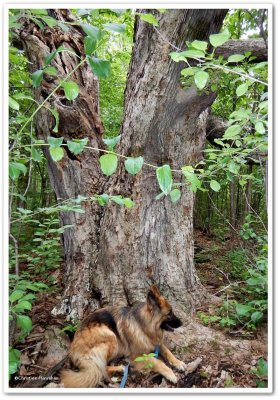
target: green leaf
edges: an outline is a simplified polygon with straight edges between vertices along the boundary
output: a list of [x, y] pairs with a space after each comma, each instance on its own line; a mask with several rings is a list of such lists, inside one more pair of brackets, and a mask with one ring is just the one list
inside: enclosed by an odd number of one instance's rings
[[17, 372], [18, 368], [18, 366], [19, 366], [17, 362], [13, 361], [9, 361], [9, 375], [11, 375]]
[[19, 350], [12, 348], [10, 348], [9, 351], [9, 362], [15, 362], [19, 363], [20, 359], [21, 353]]
[[230, 119], [241, 120], [247, 119], [248, 118], [250, 113], [251, 113], [251, 110], [241, 108], [236, 111], [232, 112], [230, 115]]
[[13, 291], [9, 297], [9, 301], [12, 303], [18, 300], [23, 297], [25, 292], [21, 290], [16, 290], [14, 291]]
[[133, 175], [135, 175], [139, 172], [141, 171], [144, 161], [143, 157], [141, 156], [137, 157], [129, 157], [129, 158], [125, 160], [125, 168], [127, 172]]
[[259, 121], [255, 124], [255, 128], [256, 132], [261, 133], [259, 134], [264, 134], [265, 132], [265, 128], [263, 122]]
[[50, 66], [46, 67], [43, 71], [43, 73], [45, 73], [52, 76], [56, 76], [57, 74], [57, 70], [56, 68], [52, 66]]
[[198, 178], [194, 172], [192, 167], [190, 166], [184, 166], [183, 168], [182, 166], [182, 171], [187, 181], [191, 186], [191, 190], [194, 192], [196, 192], [198, 188], [201, 188], [201, 182]]
[[65, 97], [69, 100], [73, 100], [78, 96], [79, 92], [79, 87], [76, 82], [72, 81], [65, 81], [67, 82], [63, 82], [61, 85], [63, 88], [65, 93]]
[[98, 58], [94, 57], [88, 57], [88, 61], [93, 72], [96, 75], [100, 78], [106, 78], [110, 75], [111, 71], [111, 66], [110, 62], [106, 60], [102, 60]]
[[207, 72], [200, 70], [202, 71], [199, 71], [195, 74], [194, 79], [196, 85], [198, 89], [202, 90], [205, 86], [209, 78], [209, 74]]
[[27, 215], [32, 213], [32, 211], [30, 210], [19, 207], [16, 209], [22, 214]]
[[124, 201], [124, 205], [128, 208], [132, 208], [134, 206], [134, 202], [129, 198], [124, 198], [123, 201]]
[[33, 160], [37, 162], [40, 162], [42, 160], [42, 156], [41, 152], [40, 152], [33, 146], [32, 145], [31, 151], [31, 155]]
[[232, 62], [235, 63], [242, 61], [245, 59], [245, 55], [238, 54], [234, 54], [234, 55], [229, 56], [227, 62], [230, 63]]
[[170, 166], [166, 164], [156, 169], [156, 174], [159, 185], [163, 193], [167, 194], [171, 192], [173, 181], [172, 174]]
[[202, 41], [194, 40], [191, 44], [192, 47], [196, 49], [201, 50], [204, 52], [206, 51], [208, 44], [206, 41]]
[[239, 172], [240, 166], [237, 164], [236, 164], [232, 159], [228, 165], [228, 168], [231, 173], [236, 174]]
[[12, 180], [16, 180], [19, 176], [21, 172], [22, 173], [25, 174], [27, 171], [27, 169], [25, 165], [21, 163], [15, 162], [10, 162], [9, 165], [9, 176]]
[[24, 331], [25, 332], [30, 332], [32, 328], [32, 323], [31, 318], [25, 315], [17, 315], [16, 322], [18, 327]]
[[98, 199], [99, 205], [103, 206], [107, 204], [108, 204], [109, 200], [110, 200], [110, 196], [105, 193], [100, 195], [99, 194]]
[[185, 50], [187, 51], [179, 52], [173, 52], [169, 53], [170, 56], [175, 62], [184, 61], [187, 59], [185, 58], [192, 58], [196, 59], [199, 58], [204, 58], [205, 56], [204, 52], [200, 50]]
[[165, 193], [162, 192], [158, 194], [155, 198], [155, 200], [159, 200], [165, 196], [166, 196]]
[[29, 293], [27, 294], [21, 298], [20, 297], [19, 302], [27, 300], [33, 300], [37, 297], [33, 294], [31, 293]]
[[136, 357], [134, 360], [134, 361], [139, 362], [146, 361], [146, 357], [142, 356], [138, 356], [140, 357]]
[[51, 28], [55, 27], [57, 25], [58, 21], [55, 19], [49, 16], [45, 16], [40, 18]]
[[154, 16], [154, 15], [149, 13], [145, 14], [141, 13], [136, 13], [134, 14], [139, 15], [141, 20], [149, 23], [152, 24], [152, 25], [157, 27], [159, 24], [157, 20]]
[[268, 372], [268, 368], [267, 363], [263, 358], [260, 358], [258, 361], [257, 368], [258, 366], [257, 371], [258, 375], [265, 376], [267, 376]]
[[226, 30], [221, 33], [217, 34], [213, 34], [209, 36], [209, 40], [210, 42], [213, 47], [217, 47], [222, 45], [229, 40], [230, 36], [230, 34], [228, 30]]
[[95, 51], [97, 43], [97, 40], [95, 38], [88, 36], [87, 35], [84, 39], [84, 46], [86, 55], [91, 56], [94, 51]]
[[242, 83], [244, 84], [239, 85], [236, 90], [236, 95], [239, 97], [245, 94], [248, 90], [248, 84], [246, 83]]
[[75, 155], [76, 155], [82, 152], [84, 148], [87, 144], [88, 142], [88, 138], [83, 138], [85, 139], [79, 139], [81, 140], [75, 139], [71, 141], [67, 141], [67, 146], [70, 151]]
[[19, 103], [10, 96], [9, 97], [9, 107], [13, 109], [14, 110], [18, 111], [19, 109]]
[[32, 307], [32, 304], [28, 301], [24, 300], [26, 301], [22, 301], [16, 304], [13, 308], [13, 310], [15, 313], [27, 310], [30, 311]]
[[251, 320], [255, 323], [261, 320], [263, 316], [263, 313], [259, 311], [255, 311], [251, 316]]
[[62, 148], [60, 147], [50, 147], [49, 151], [51, 156], [54, 161], [59, 161], [63, 158], [64, 154], [64, 152]]
[[101, 33], [100, 29], [96, 27], [89, 24], [82, 24], [81, 26], [83, 30], [86, 34], [87, 35], [92, 38], [98, 41], [101, 39]]
[[106, 23], [108, 24], [103, 24], [103, 26], [105, 30], [113, 32], [119, 34], [124, 34], [126, 31], [126, 25], [124, 24], [110, 23]]
[[65, 32], [69, 32], [69, 30], [70, 30], [68, 26], [60, 21], [58, 21], [57, 25]]
[[58, 133], [59, 118], [59, 114], [57, 110], [55, 109], [53, 109], [49, 108], [48, 110], [50, 111], [55, 119], [55, 125], [53, 129], [52, 129], [54, 133]]
[[103, 138], [103, 141], [106, 145], [109, 150], [113, 150], [113, 149], [115, 146], [120, 140], [121, 136], [119, 134], [118, 136], [110, 138]]
[[169, 193], [171, 200], [172, 203], [175, 203], [179, 201], [181, 196], [181, 192], [180, 190], [176, 188], [177, 189], [174, 189]]
[[43, 77], [43, 70], [38, 70], [31, 74], [31, 76], [32, 82], [34, 87], [39, 87], [42, 81]]
[[57, 51], [53, 51], [55, 52], [51, 52], [48, 56], [45, 57], [45, 66], [48, 66], [55, 57], [57, 53]]
[[267, 386], [267, 382], [265, 381], [260, 380], [256, 380], [256, 387], [259, 388], [266, 388]]
[[218, 192], [219, 191], [221, 187], [219, 183], [215, 180], [211, 180], [210, 183], [210, 185], [211, 189], [215, 191], [216, 192]]
[[173, 52], [169, 53], [170, 56], [173, 61], [178, 62], [182, 61], [186, 61], [186, 57], [183, 55], [181, 54], [183, 53], [176, 52]]
[[118, 195], [114, 196], [111, 196], [111, 200], [117, 204], [120, 205], [124, 205], [124, 198], [123, 200], [122, 196], [117, 196]]
[[252, 307], [247, 305], [242, 305], [244, 304], [237, 303], [236, 306], [236, 313], [239, 315], [237, 316], [243, 317], [241, 316], [246, 316], [252, 311]]
[[60, 147], [62, 143], [64, 138], [62, 137], [57, 138], [49, 136], [48, 135], [47, 141], [50, 146], [51, 147], [55, 148]]
[[181, 75], [185, 77], [189, 76], [193, 76], [194, 74], [195, 73], [193, 68], [191, 67], [187, 67], [189, 68], [185, 68], [181, 70]]
[[242, 128], [240, 125], [231, 125], [231, 126], [227, 128], [223, 136], [223, 138], [227, 139], [231, 139], [237, 136], [241, 132]]
[[114, 154], [104, 154], [106, 155], [102, 155], [99, 159], [102, 172], [107, 176], [109, 176], [113, 174], [116, 170], [118, 165], [118, 157]]

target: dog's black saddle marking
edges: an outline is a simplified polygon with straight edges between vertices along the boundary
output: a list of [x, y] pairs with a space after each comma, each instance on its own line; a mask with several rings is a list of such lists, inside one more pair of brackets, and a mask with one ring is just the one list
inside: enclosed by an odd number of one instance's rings
[[119, 333], [117, 327], [116, 322], [112, 314], [107, 310], [101, 310], [103, 309], [96, 311], [91, 314], [87, 317], [86, 317], [82, 323], [81, 328], [82, 329], [86, 327], [91, 324], [103, 324], [107, 326], [119, 337]]

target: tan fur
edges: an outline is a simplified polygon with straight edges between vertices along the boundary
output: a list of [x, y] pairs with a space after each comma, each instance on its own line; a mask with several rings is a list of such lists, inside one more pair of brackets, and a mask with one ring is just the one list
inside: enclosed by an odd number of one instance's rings
[[[70, 347], [69, 355], [74, 365], [79, 368], [78, 372], [67, 370], [62, 371], [61, 379], [65, 387], [94, 387], [99, 386], [103, 379], [108, 379], [112, 373], [123, 370], [122, 366], [110, 367], [106, 365], [114, 359], [121, 357], [128, 357], [137, 369], [145, 369], [145, 363], [134, 362], [135, 358], [145, 353], [148, 354], [154, 351], [156, 345], [160, 345], [161, 355], [166, 358], [171, 365], [180, 370], [184, 370], [184, 363], [176, 359], [173, 355], [163, 344], [163, 330], [160, 325], [169, 318], [172, 309], [154, 284], [150, 289], [146, 302], [133, 307], [109, 307], [96, 311], [85, 319], [76, 333]], [[155, 357], [152, 361], [152, 370], [161, 374], [173, 383], [177, 383], [177, 378], [171, 369]]]

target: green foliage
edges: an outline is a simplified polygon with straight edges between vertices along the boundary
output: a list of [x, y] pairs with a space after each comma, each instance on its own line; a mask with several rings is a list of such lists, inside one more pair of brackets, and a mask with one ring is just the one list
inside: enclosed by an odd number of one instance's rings
[[147, 13], [146, 14], [142, 13], [136, 13], [134, 14], [139, 15], [140, 19], [143, 21], [147, 22], [152, 25], [157, 27], [159, 24], [157, 20], [153, 14]]
[[230, 37], [230, 34], [228, 30], [226, 30], [218, 34], [213, 34], [209, 36], [209, 40], [212, 46], [214, 47], [218, 47], [222, 45], [228, 41]]
[[107, 176], [109, 176], [113, 174], [116, 170], [118, 165], [118, 157], [114, 154], [103, 154], [99, 159], [102, 172]]
[[181, 191], [178, 189], [176, 188], [172, 190], [171, 191], [169, 194], [172, 202], [175, 203], [179, 201], [181, 197]]
[[64, 90], [65, 96], [68, 100], [73, 100], [78, 96], [79, 92], [79, 87], [76, 82], [72, 81], [68, 81], [61, 83], [61, 87], [62, 86]]
[[20, 364], [20, 355], [21, 355], [20, 351], [14, 348], [9, 347], [9, 381], [12, 375], [18, 371]]
[[125, 168], [130, 174], [135, 175], [139, 172], [141, 171], [143, 164], [144, 160], [142, 156], [138, 156], [140, 157], [130, 157], [125, 160]]
[[139, 362], [144, 362], [144, 368], [148, 369], [152, 368], [154, 364], [152, 360], [156, 355], [155, 353], [151, 353], [147, 354], [144, 353], [143, 355], [136, 357], [134, 361]]
[[252, 369], [251, 372], [252, 374], [256, 375], [259, 379], [256, 380], [256, 386], [259, 388], [263, 388], [267, 387], [267, 382], [268, 368], [267, 361], [262, 358], [261, 358], [258, 360], [257, 367]]
[[169, 194], [171, 192], [173, 181], [172, 174], [170, 166], [167, 164], [157, 168], [156, 171], [157, 180], [160, 187], [160, 188], [165, 195]]
[[75, 325], [69, 324], [67, 325], [61, 329], [61, 332], [64, 332], [75, 333], [78, 327], [78, 325]]
[[109, 61], [98, 59], [100, 58], [92, 57], [88, 57], [88, 61], [92, 70], [94, 74], [100, 78], [106, 78], [110, 75], [111, 71], [111, 65]]
[[233, 299], [226, 299], [221, 307], [216, 309], [215, 314], [207, 315], [199, 312], [198, 316], [204, 324], [208, 325], [210, 323], [219, 324], [221, 328], [234, 329], [241, 328], [245, 334], [249, 331], [255, 330], [258, 326], [266, 321], [268, 304], [267, 301], [268, 290], [267, 283], [267, 247], [266, 238], [258, 238], [259, 246], [257, 255], [254, 260], [254, 265], [247, 266], [248, 261], [244, 250], [237, 249], [231, 251], [227, 254], [226, 261], [231, 278], [240, 280], [237, 282], [232, 282], [231, 289], [234, 295]]
[[74, 139], [71, 141], [67, 141], [67, 146], [70, 151], [75, 155], [77, 155], [81, 153], [84, 149], [88, 142], [88, 138], [83, 138], [85, 139]]

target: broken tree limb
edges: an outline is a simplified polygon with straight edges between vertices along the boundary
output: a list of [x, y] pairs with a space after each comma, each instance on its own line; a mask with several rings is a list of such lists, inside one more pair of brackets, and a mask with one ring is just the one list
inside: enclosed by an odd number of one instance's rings
[[227, 41], [224, 45], [217, 47], [215, 54], [217, 56], [223, 56], [226, 60], [230, 55], [237, 54], [243, 54], [246, 52], [251, 52], [251, 56], [257, 57], [251, 61], [254, 63], [259, 63], [257, 62], [267, 61], [268, 57], [268, 50], [266, 45], [263, 39], [247, 39], [245, 40], [231, 40]]

